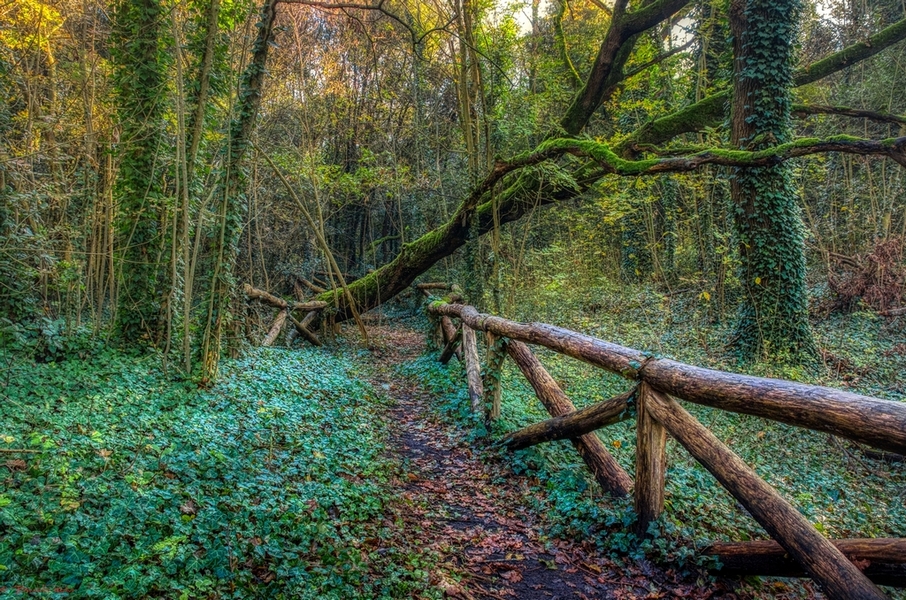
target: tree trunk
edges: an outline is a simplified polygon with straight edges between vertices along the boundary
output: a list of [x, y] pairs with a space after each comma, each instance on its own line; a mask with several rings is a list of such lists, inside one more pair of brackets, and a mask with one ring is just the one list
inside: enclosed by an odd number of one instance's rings
[[[744, 360], [756, 360], [766, 355], [782, 357], [795, 362], [813, 360], [817, 352], [808, 320], [808, 306], [805, 282], [804, 230], [790, 166], [782, 164], [774, 166], [736, 169], [731, 185], [735, 229], [741, 260], [740, 279], [744, 291], [732, 344]], [[801, 0], [733, 0], [729, 6], [735, 63], [734, 91], [731, 113], [731, 143], [738, 148], [758, 150], [789, 142], [791, 138], [791, 99], [793, 47]]]
[[165, 68], [161, 58], [160, 33], [164, 12], [160, 0], [124, 0], [116, 5], [114, 25], [118, 42], [113, 52], [115, 86], [123, 140], [115, 189], [119, 209], [116, 218], [119, 275], [117, 296], [116, 327], [123, 340], [129, 343], [159, 341], [164, 329], [161, 311], [162, 290], [161, 273], [157, 252], [165, 234], [161, 227], [163, 211], [159, 154], [163, 133], [163, 103]]
[[228, 151], [224, 165], [225, 179], [220, 194], [219, 234], [214, 245], [215, 261], [202, 344], [202, 360], [203, 376], [205, 380], [212, 380], [216, 375], [220, 357], [223, 331], [232, 316], [230, 311], [232, 295], [235, 284], [233, 276], [239, 238], [243, 227], [245, 206], [243, 188], [242, 164], [259, 110], [263, 80], [266, 70], [266, 61], [273, 33], [277, 10], [277, 0], [265, 0], [261, 10], [257, 36], [252, 48], [252, 58], [242, 77], [236, 115], [231, 124]]

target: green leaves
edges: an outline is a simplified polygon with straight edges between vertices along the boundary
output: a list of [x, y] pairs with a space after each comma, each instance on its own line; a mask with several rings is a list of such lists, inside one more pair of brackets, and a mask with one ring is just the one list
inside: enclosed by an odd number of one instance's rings
[[159, 371], [156, 357], [134, 359], [108, 351], [89, 361], [37, 364], [11, 358], [6, 390], [16, 401], [0, 404], [0, 448], [27, 448], [26, 468], [0, 472], [5, 487], [0, 502], [0, 584], [36, 588], [63, 586], [80, 597], [105, 596], [206, 598], [212, 596], [278, 594], [331, 598], [395, 596], [381, 578], [412, 585], [404, 560], [397, 566], [377, 563], [357, 550], [360, 540], [371, 536], [391, 492], [387, 482], [391, 467], [382, 456], [384, 428], [370, 387], [356, 380], [350, 363], [317, 350], [264, 350], [225, 365], [222, 381], [208, 392], [173, 381]]

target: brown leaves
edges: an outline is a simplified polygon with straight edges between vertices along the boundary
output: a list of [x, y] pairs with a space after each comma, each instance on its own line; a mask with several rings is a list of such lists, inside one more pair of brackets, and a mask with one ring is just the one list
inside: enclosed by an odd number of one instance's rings
[[179, 507], [180, 512], [184, 515], [196, 515], [197, 511], [197, 507], [195, 503], [191, 498], [185, 502]]
[[27, 461], [20, 459], [11, 459], [4, 462], [3, 465], [12, 472], [19, 471], [23, 471], [27, 470], [28, 466]]

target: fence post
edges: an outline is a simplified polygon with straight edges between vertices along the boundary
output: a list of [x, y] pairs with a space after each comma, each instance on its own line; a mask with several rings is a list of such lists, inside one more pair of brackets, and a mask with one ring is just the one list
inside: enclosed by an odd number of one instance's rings
[[467, 377], [469, 396], [473, 413], [480, 413], [482, 401], [484, 395], [482, 382], [480, 375], [480, 365], [477, 346], [476, 334], [474, 330], [464, 323], [462, 323], [462, 339], [463, 353]]
[[651, 417], [649, 407], [651, 390], [647, 383], [641, 382], [636, 395], [637, 409], [636, 472], [634, 497], [637, 516], [637, 534], [641, 537], [648, 537], [648, 526], [659, 517], [664, 508], [664, 494], [666, 463], [666, 428]]
[[489, 423], [500, 418], [501, 406], [501, 380], [503, 363], [506, 356], [506, 348], [507, 340], [492, 333], [486, 332], [487, 347], [486, 364], [482, 376], [485, 394], [486, 421]]

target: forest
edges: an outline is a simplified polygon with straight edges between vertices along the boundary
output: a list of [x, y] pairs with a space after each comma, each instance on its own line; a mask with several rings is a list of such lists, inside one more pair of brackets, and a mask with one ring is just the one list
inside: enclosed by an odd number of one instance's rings
[[906, 2], [895, 0], [8, 0], [0, 3], [0, 598], [865, 598], [906, 597]]

